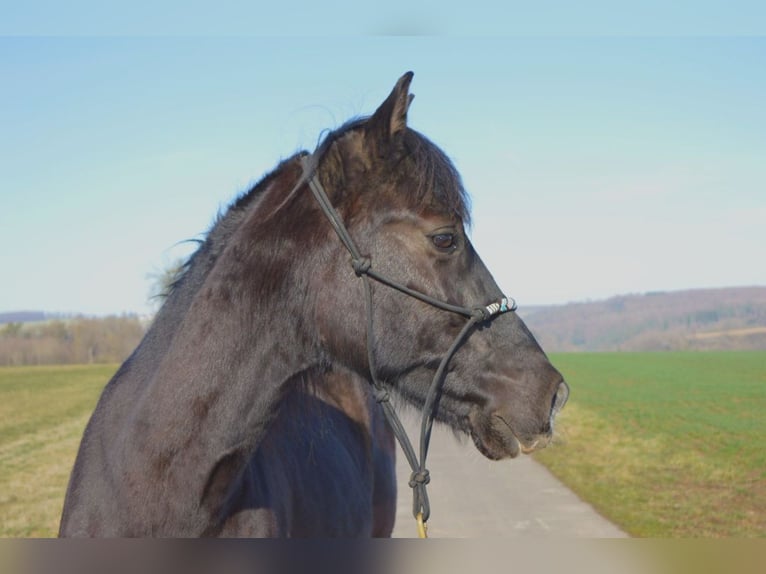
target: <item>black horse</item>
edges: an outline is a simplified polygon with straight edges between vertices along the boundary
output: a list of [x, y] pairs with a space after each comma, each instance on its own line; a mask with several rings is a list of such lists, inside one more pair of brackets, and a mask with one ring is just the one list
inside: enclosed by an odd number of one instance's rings
[[501, 293], [464, 233], [469, 214], [460, 176], [440, 149], [406, 124], [412, 74], [407, 73], [371, 118], [353, 121], [328, 135], [311, 157], [303, 152], [285, 161], [228, 209], [187, 265], [141, 344], [107, 385], [85, 431], [67, 492], [60, 530], [61, 536], [389, 536], [393, 526], [396, 493], [393, 436], [377, 403], [389, 391], [470, 437], [489, 459], [512, 457], [545, 446], [552, 437], [553, 416], [567, 399], [568, 387]]

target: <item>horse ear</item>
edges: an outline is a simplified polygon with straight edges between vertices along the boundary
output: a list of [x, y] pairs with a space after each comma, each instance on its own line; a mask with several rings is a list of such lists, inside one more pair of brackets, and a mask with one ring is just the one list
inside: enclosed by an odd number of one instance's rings
[[391, 93], [370, 118], [368, 125], [377, 140], [385, 141], [406, 128], [407, 120], [407, 111], [415, 95], [409, 93], [409, 87], [414, 74], [410, 71], [404, 74], [397, 82]]

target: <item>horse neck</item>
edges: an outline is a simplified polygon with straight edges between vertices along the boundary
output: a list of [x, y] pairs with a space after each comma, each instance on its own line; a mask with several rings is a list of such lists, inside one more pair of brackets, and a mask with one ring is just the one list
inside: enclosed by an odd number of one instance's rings
[[280, 177], [294, 179], [299, 168], [297, 155], [282, 162], [273, 172], [264, 177], [249, 190], [228, 207], [224, 215], [220, 216], [208, 232], [205, 240], [185, 265], [185, 270], [172, 287], [155, 317], [146, 335], [137, 348], [130, 361], [148, 369], [154, 369], [167, 351], [194, 298], [234, 233], [245, 218], [248, 210], [254, 207], [271, 185], [277, 184]]
[[[303, 315], [306, 298], [306, 281], [301, 279], [301, 258], [298, 252], [274, 259], [278, 247], [290, 242], [275, 235], [267, 242], [268, 230], [257, 233], [259, 241], [253, 242], [253, 221], [245, 220], [232, 234], [223, 252], [219, 255], [195, 292], [155, 372], [147, 382], [124, 430], [119, 448], [124, 467], [139, 486], [149, 479], [189, 493], [188, 504], [196, 504], [205, 497], [211, 483], [215, 483], [221, 461], [225, 459], [227, 472], [234, 466], [245, 462], [261, 441], [284, 396], [306, 373], [315, 371], [322, 360]], [[243, 251], [248, 253], [247, 263], [242, 263]], [[311, 253], [304, 249], [303, 257], [311, 258]], [[177, 515], [188, 516], [188, 508]], [[157, 499], [159, 508], [166, 504]]]

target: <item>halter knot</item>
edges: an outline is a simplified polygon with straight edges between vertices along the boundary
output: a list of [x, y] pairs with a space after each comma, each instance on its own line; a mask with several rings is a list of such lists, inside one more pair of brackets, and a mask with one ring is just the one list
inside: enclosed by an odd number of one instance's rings
[[371, 262], [370, 258], [364, 257], [352, 259], [351, 264], [354, 270], [355, 274], [359, 277], [367, 273], [371, 266]]
[[471, 318], [473, 317], [480, 322], [488, 320], [491, 316], [490, 312], [488, 311], [486, 307], [477, 307], [472, 310]]
[[428, 470], [424, 469], [423, 470], [419, 470], [412, 473], [410, 478], [409, 485], [412, 489], [419, 485], [425, 485], [430, 483], [430, 475]]
[[375, 400], [379, 403], [386, 402], [390, 400], [390, 395], [388, 391], [384, 388], [373, 388], [373, 392]]

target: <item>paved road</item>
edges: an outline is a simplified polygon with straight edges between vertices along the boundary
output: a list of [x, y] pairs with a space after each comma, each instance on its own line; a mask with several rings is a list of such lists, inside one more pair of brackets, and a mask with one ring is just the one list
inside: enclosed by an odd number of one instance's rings
[[[429, 521], [429, 536], [434, 538], [513, 537], [535, 537], [604, 538], [627, 537], [624, 532], [597, 513], [592, 507], [581, 500], [540, 464], [527, 456], [505, 461], [491, 461], [483, 457], [469, 441], [462, 444], [446, 429], [436, 427], [432, 435], [428, 466], [431, 476], [431, 482], [428, 489], [431, 506], [431, 517]], [[409, 486], [409, 468], [401, 452], [397, 452], [397, 468], [399, 497], [394, 537], [416, 537], [416, 527], [411, 510], [412, 498]], [[416, 423], [413, 416], [404, 421], [413, 443], [417, 443]]]

